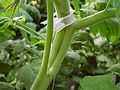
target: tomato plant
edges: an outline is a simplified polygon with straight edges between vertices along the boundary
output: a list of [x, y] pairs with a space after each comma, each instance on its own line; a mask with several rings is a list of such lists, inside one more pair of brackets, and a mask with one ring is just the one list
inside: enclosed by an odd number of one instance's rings
[[[2, 44], [0, 45], [2, 66], [6, 68], [6, 70], [0, 71], [8, 76], [6, 81], [16, 85], [15, 87], [9, 83], [1, 82], [2, 87], [6, 87], [6, 90], [9, 86], [13, 90], [15, 89], [22, 90], [25, 88], [27, 90], [47, 90], [51, 83], [57, 75], [58, 71], [62, 69], [61, 65], [63, 64], [63, 70], [67, 70], [64, 74], [69, 75], [74, 72], [76, 73], [80, 71], [79, 75], [81, 75], [81, 78], [78, 76], [73, 78], [76, 82], [80, 84], [78, 89], [87, 90], [119, 90], [117, 85], [113, 82], [115, 77], [111, 72], [116, 72], [115, 75], [119, 77], [119, 61], [110, 61], [110, 64], [106, 54], [112, 59], [111, 55], [107, 49], [106, 44], [109, 43], [109, 47], [113, 46], [119, 42], [120, 34], [119, 16], [120, 14], [119, 7], [120, 0], [99, 0], [101, 1], [95, 0], [46, 0], [47, 10], [46, 8], [47, 14], [47, 24], [43, 31], [46, 30], [46, 33], [40, 33], [34, 28], [38, 28], [41, 26], [37, 25], [44, 16], [41, 15], [39, 11], [37, 1], [33, 1], [13, 0], [1, 0], [0, 5], [0, 26], [1, 33], [0, 31], [1, 36], [0, 41]], [[67, 68], [70, 65], [66, 65], [64, 59], [70, 59], [74, 59], [79, 61], [78, 63], [71, 61], [70, 66], [78, 69], [79, 71]], [[97, 39], [100, 40], [101, 36], [105, 41], [97, 45]], [[87, 74], [91, 75], [95, 75], [100, 74], [100, 76], [86, 76]], [[54, 16], [54, 9], [56, 10], [57, 16]], [[5, 80], [5, 76], [1, 73], [1, 77]], [[39, 4], [43, 1], [42, 0], [38, 0]], [[102, 59], [106, 59], [102, 61], [97, 61]], [[59, 31], [55, 28], [59, 28], [60, 27]], [[119, 56], [114, 58], [116, 59], [120, 57]], [[90, 86], [95, 84], [95, 87]], [[58, 22], [55, 21], [57, 17]], [[35, 15], [32, 18], [32, 14]], [[111, 51], [114, 48], [110, 48]], [[98, 82], [94, 81], [98, 79]], [[37, 24], [34, 23], [36, 20]], [[71, 52], [66, 52], [69, 50]], [[102, 80], [104, 82], [102, 85]], [[26, 80], [23, 78], [26, 77]], [[37, 21], [36, 16], [38, 19]], [[106, 52], [103, 51], [106, 50]]]

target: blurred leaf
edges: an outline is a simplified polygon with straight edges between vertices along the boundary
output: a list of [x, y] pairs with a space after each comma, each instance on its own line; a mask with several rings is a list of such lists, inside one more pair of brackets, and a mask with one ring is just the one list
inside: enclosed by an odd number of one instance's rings
[[11, 22], [9, 18], [0, 18], [0, 32], [1, 32], [7, 29]]
[[25, 90], [30, 90], [30, 88], [34, 80], [36, 75], [35, 75], [30, 66], [31, 65], [26, 65], [22, 67], [19, 71], [17, 77], [17, 82], [19, 79], [22, 84], [23, 82], [23, 86], [27, 89]]
[[6, 80], [8, 81], [6, 82], [10, 82], [9, 83], [15, 80], [16, 77], [19, 71], [19, 68], [14, 68], [16, 69], [11, 70], [7, 76]]
[[[18, 10], [18, 5], [20, 0], [1, 0], [0, 3], [1, 6], [2, 4], [2, 11], [0, 13], [0, 17], [8, 17], [13, 18], [16, 14]], [[4, 8], [4, 9], [3, 10], [3, 8]]]
[[19, 53], [23, 51], [25, 46], [25, 41], [23, 40], [15, 40], [11, 43], [11, 47], [12, 47], [14, 52], [19, 52]]
[[97, 35], [96, 34], [100, 33], [101, 36], [105, 37], [110, 41], [114, 43], [114, 42], [118, 41], [118, 40], [120, 36], [120, 27], [118, 21], [117, 21], [113, 19], [109, 19], [104, 21], [103, 21], [95, 24], [91, 26], [90, 25], [90, 29], [93, 33], [93, 34]]
[[10, 29], [4, 29], [6, 30], [0, 31], [0, 50], [4, 49], [5, 48], [10, 44], [9, 40], [13, 38], [14, 35], [15, 37], [15, 32]]
[[36, 22], [39, 22], [41, 17], [40, 10], [35, 6], [33, 6], [29, 4], [27, 4], [26, 7], [26, 11], [33, 17]]
[[93, 0], [87, 0], [88, 3], [91, 4]]
[[106, 67], [110, 67], [114, 65], [114, 62], [110, 60], [111, 59], [106, 56], [101, 54], [101, 56], [100, 54], [97, 58], [97, 60], [101, 62], [105, 62], [106, 64], [105, 65]]
[[34, 30], [36, 30], [36, 24], [32, 22], [27, 22], [26, 25]]
[[83, 78], [80, 82], [80, 84], [82, 88], [82, 90], [120, 90], [115, 86], [115, 82], [113, 82], [113, 80], [110, 76], [106, 75], [102, 75], [98, 76], [87, 76]]
[[73, 6], [75, 10], [75, 13], [79, 15], [80, 15], [80, 0], [74, 0], [72, 1], [71, 2], [71, 3]]
[[116, 8], [116, 15], [119, 20], [120, 20], [120, 0], [113, 0], [114, 4]]
[[2, 82], [6, 81], [6, 78], [4, 74], [0, 74], [0, 81], [4, 81]]
[[66, 76], [70, 75], [73, 71], [73, 69], [69, 67], [65, 66], [64, 66], [60, 69], [60, 73], [63, 75], [67, 75]]
[[120, 63], [116, 64], [107, 69], [107, 72], [111, 71], [112, 73], [114, 71], [119, 73], [120, 75], [120, 64], [118, 64]]
[[74, 36], [73, 40], [76, 41], [88, 41], [93, 45], [94, 45], [93, 38], [86, 32], [79, 32]]
[[0, 82], [0, 90], [15, 90], [15, 87], [14, 86], [9, 84], [10, 83]]
[[67, 52], [67, 56], [73, 60], [80, 61], [80, 55], [77, 53], [72, 51], [68, 51], [70, 52]]
[[34, 60], [31, 64], [31, 68], [34, 73], [34, 74], [38, 75], [37, 74], [40, 68], [41, 62], [39, 56], [38, 59], [34, 59]]
[[73, 75], [72, 80], [73, 80], [78, 83], [80, 82], [81, 78], [82, 77], [74, 76]]
[[7, 63], [9, 59], [9, 53], [7, 51], [3, 50], [1, 50], [0, 53], [0, 62], [5, 63]]
[[120, 82], [115, 86], [117, 86], [119, 90], [120, 90]]
[[[107, 4], [107, 3], [105, 2], [106, 0], [101, 0], [102, 1], [98, 0], [95, 5], [94, 9], [99, 11], [104, 10]], [[103, 1], [103, 2], [102, 2]]]
[[8, 64], [6, 64], [0, 63], [0, 73], [4, 74], [8, 74], [12, 69], [12, 68], [13, 67]]
[[27, 17], [26, 18], [26, 20], [29, 21], [33, 21], [33, 19], [29, 14], [28, 12], [21, 8], [20, 7], [18, 15], [21, 16]]

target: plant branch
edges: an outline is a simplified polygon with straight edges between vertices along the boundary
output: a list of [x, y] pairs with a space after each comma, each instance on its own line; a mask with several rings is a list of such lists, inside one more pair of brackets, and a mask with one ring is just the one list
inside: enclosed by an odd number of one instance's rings
[[17, 25], [13, 24], [13, 26], [23, 31], [24, 31], [29, 34], [33, 34], [32, 33], [28, 31], [22, 27], [21, 27]]
[[110, 10], [105, 11], [107, 10], [104, 10], [94, 14], [81, 19], [76, 20], [76, 22], [75, 22], [69, 27], [72, 28], [73, 31], [75, 31], [86, 27], [90, 27], [89, 26], [104, 20], [106, 19], [113, 18], [116, 16], [115, 13], [116, 15], [115, 10], [116, 9], [108, 9]]
[[38, 72], [37, 78], [36, 78], [34, 83], [33, 84], [31, 88], [31, 90], [44, 90], [40, 88], [45, 88], [46, 86], [41, 84], [43, 83], [42, 80], [43, 82], [45, 78], [44, 77], [46, 76], [47, 72], [48, 64], [49, 56], [51, 45], [52, 38], [53, 34], [53, 18], [54, 8], [53, 1], [51, 0], [47, 0], [47, 34], [46, 32], [47, 36], [46, 34], [46, 40], [44, 52], [42, 61], [39, 73]]
[[108, 10], [109, 6], [110, 6], [111, 0], [109, 0], [106, 6], [105, 10]]
[[[25, 25], [19, 21], [14, 21], [16, 22], [16, 26], [14, 23], [13, 25], [18, 28], [25, 31], [26, 32], [28, 33], [29, 31], [29, 34], [33, 33], [34, 34], [40, 37], [40, 38], [45, 40], [45, 38], [40, 34], [34, 30]], [[24, 29], [21, 29], [22, 27]], [[20, 28], [20, 27], [21, 27], [21, 28]]]

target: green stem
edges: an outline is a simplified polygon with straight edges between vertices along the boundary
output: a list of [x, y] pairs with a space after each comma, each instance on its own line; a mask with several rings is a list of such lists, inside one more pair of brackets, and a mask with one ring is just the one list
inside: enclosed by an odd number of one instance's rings
[[33, 34], [32, 33], [28, 31], [22, 27], [21, 27], [17, 25], [13, 24], [13, 26], [23, 31], [24, 31], [29, 34]]
[[108, 10], [109, 6], [110, 6], [111, 0], [109, 0], [106, 6], [105, 10]]
[[[23, 24], [24, 24], [18, 21], [15, 21], [16, 22], [16, 25], [14, 24], [14, 26], [18, 27], [17, 26], [22, 27], [23, 28], [26, 29], [26, 30], [23, 31], [27, 31], [27, 34], [29, 32], [29, 35], [30, 33], [34, 34], [40, 37], [40, 38], [45, 40], [45, 38], [37, 32], [36, 31]], [[16, 25], [18, 25], [16, 26]], [[21, 29], [22, 30], [22, 29]], [[28, 30], [28, 31], [27, 30]]]
[[49, 75], [53, 75], [52, 78], [55, 74], [56, 76], [56, 72], [57, 73], [64, 58], [68, 49], [72, 39], [72, 37], [74, 33], [74, 32], [71, 28], [67, 27], [66, 26], [66, 30], [63, 41], [62, 42], [61, 46], [58, 53], [56, 57], [56, 59], [51, 67], [48, 72], [48, 77]]
[[[48, 69], [51, 67], [56, 57], [59, 50], [64, 37], [65, 31], [67, 30], [64, 29], [59, 32], [56, 32], [55, 39], [54, 37], [53, 43], [50, 54], [49, 61], [49, 65]], [[54, 0], [55, 5], [57, 12], [58, 18], [60, 18], [68, 15], [69, 13], [70, 15], [70, 11], [69, 4], [68, 0]]]
[[54, 43], [52, 45], [51, 51], [50, 52], [49, 63], [48, 70], [50, 68], [54, 61], [59, 50], [61, 43], [63, 39], [65, 30], [64, 29], [61, 31], [56, 33], [55, 37], [53, 41]]
[[46, 35], [47, 33], [46, 38], [45, 49], [44, 50], [43, 59], [41, 65], [41, 67], [36, 79], [31, 88], [31, 90], [45, 90], [40, 88], [43, 87], [43, 88], [47, 86], [42, 85], [43, 82], [41, 81], [44, 81], [45, 78], [43, 77], [45, 77], [47, 73], [48, 63], [49, 56], [51, 45], [52, 38], [53, 34], [53, 18], [54, 8], [53, 1], [51, 0], [47, 0], [47, 18], [48, 16], [47, 21], [47, 31]]
[[79, 29], [87, 27], [96, 23], [102, 21], [106, 19], [112, 18], [116, 16], [115, 13], [115, 9], [110, 9], [108, 10], [104, 10], [94, 14], [81, 19], [79, 19], [70, 26], [70, 29], [71, 27], [73, 31], [79, 30]]
[[13, 24], [12, 23], [13, 26], [19, 29], [23, 37], [24, 38], [25, 38], [26, 43], [29, 43], [28, 37], [27, 36], [27, 32], [29, 34], [33, 34], [31, 33], [25, 29], [17, 25]]

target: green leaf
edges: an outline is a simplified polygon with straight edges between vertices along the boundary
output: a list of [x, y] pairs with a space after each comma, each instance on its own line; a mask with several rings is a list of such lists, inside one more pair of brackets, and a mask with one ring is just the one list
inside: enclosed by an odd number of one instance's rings
[[11, 82], [15, 80], [16, 77], [18, 72], [19, 72], [19, 68], [14, 68], [16, 69], [11, 70], [7, 76], [6, 80], [7, 82]]
[[74, 40], [77, 41], [88, 41], [93, 45], [94, 45], [93, 38], [86, 32], [79, 32], [75, 35]]
[[10, 24], [11, 22], [9, 18], [0, 18], [0, 32], [4, 31], [6, 28], [7, 30], [7, 28]]
[[3, 5], [1, 3], [0, 5], [0, 13], [2, 13], [4, 9]]
[[116, 86], [114, 80], [113, 82], [113, 78], [111, 76], [105, 75], [101, 75], [99, 76], [88, 76], [84, 77], [81, 81], [80, 79], [80, 84], [82, 88], [82, 90], [119, 90]]
[[37, 22], [40, 20], [41, 16], [39, 9], [35, 6], [33, 6], [29, 4], [26, 5], [26, 10], [36, 21]]
[[112, 71], [117, 72], [120, 74], [120, 64], [116, 64], [112, 66], [108, 69], [107, 68], [107, 72], [111, 72], [109, 71], [114, 72]]
[[98, 56], [97, 55], [97, 60], [101, 62], [106, 62], [105, 66], [108, 67], [110, 67], [114, 65], [114, 64], [113, 60], [112, 62], [110, 58], [103, 54], [102, 54]]
[[11, 46], [14, 50], [14, 52], [19, 52], [19, 53], [23, 51], [24, 51], [25, 43], [25, 41], [23, 40], [16, 40], [12, 42]]
[[120, 81], [117, 85], [117, 86], [119, 89], [120, 90]]
[[20, 0], [1, 0], [0, 3], [1, 10], [0, 11], [0, 17], [8, 17], [13, 18], [16, 14], [18, 10], [18, 5]]
[[67, 66], [62, 66], [61, 70], [60, 68], [60, 73], [63, 75], [68, 76], [72, 73], [74, 69], [71, 68]]
[[66, 56], [76, 61], [80, 61], [80, 55], [77, 53], [73, 51], [68, 51]]
[[108, 19], [108, 20], [103, 21], [95, 24], [89, 27], [92, 33], [96, 35], [97, 35], [99, 32], [101, 36], [105, 37], [110, 41], [113, 43], [115, 43], [117, 40], [118, 42], [118, 40], [120, 36], [120, 26], [118, 25], [120, 25], [117, 20], [112, 19]]
[[0, 73], [4, 74], [8, 74], [12, 69], [12, 68], [13, 67], [8, 64], [0, 63]]
[[33, 21], [33, 19], [29, 14], [28, 12], [21, 8], [20, 7], [18, 15], [21, 16], [22, 16], [26, 17], [27, 21]]
[[75, 10], [75, 13], [79, 15], [80, 15], [80, 0], [74, 0], [72, 1], [71, 2], [71, 3], [73, 6]]
[[10, 43], [8, 40], [9, 40], [13, 37], [11, 36], [15, 33], [12, 31], [7, 29], [5, 30], [0, 32], [0, 50], [1, 50], [7, 47]]
[[110, 20], [109, 22], [109, 19], [106, 23], [107, 29], [108, 27], [109, 32], [107, 36], [107, 39], [114, 43], [115, 42], [119, 39], [120, 35], [119, 32], [120, 34], [120, 30], [119, 23], [118, 22], [114, 20]]
[[22, 67], [19, 71], [17, 77], [17, 81], [21, 80], [20, 81], [22, 84], [23, 82], [23, 86], [27, 89], [25, 90], [30, 90], [30, 88], [34, 80], [36, 75], [34, 73], [32, 70], [31, 66], [30, 65], [26, 65]]
[[34, 59], [34, 60], [31, 64], [31, 68], [34, 73], [34, 74], [38, 75], [37, 74], [40, 68], [41, 62], [40, 57], [37, 58], [39, 59]]
[[120, 21], [120, 0], [113, 0], [114, 4], [116, 8], [116, 13], [117, 19], [118, 17]]
[[93, 0], [87, 0], [88, 3], [91, 4]]

